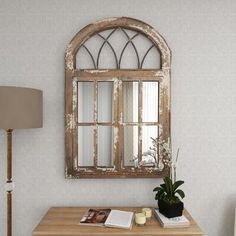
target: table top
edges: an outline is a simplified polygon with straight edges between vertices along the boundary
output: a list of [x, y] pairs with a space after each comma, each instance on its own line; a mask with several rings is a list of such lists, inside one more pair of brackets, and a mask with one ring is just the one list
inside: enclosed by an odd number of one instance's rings
[[[189, 235], [196, 236], [203, 235], [203, 233], [197, 224], [185, 208], [184, 214], [190, 222], [190, 227], [182, 228], [165, 228], [161, 227], [159, 222], [156, 219], [154, 215], [147, 222], [145, 226], [141, 227], [134, 224], [131, 230], [123, 229], [102, 227], [90, 226], [84, 226], [79, 224], [79, 222], [88, 209], [91, 208], [97, 209], [100, 207], [51, 207], [38, 225], [33, 232], [33, 236], [57, 236], [87, 236], [89, 235], [106, 236], [137, 235], [159, 236], [176, 235], [182, 236]], [[126, 211], [141, 212], [141, 208], [133, 207], [101, 207], [106, 208], [117, 209]]]

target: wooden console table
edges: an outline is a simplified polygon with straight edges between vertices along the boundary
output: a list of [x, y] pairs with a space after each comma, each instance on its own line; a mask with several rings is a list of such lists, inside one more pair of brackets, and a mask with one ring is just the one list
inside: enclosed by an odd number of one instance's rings
[[[94, 236], [92, 235], [101, 236], [124, 236], [122, 235], [131, 236], [142, 236], [140, 235], [149, 236], [169, 236], [173, 235], [180, 236], [187, 236], [185, 235], [199, 236], [204, 234], [194, 220], [185, 209], [184, 214], [190, 221], [190, 227], [186, 228], [171, 228], [173, 229], [162, 228], [159, 223], [156, 219], [154, 215], [152, 217], [146, 224], [144, 227], [140, 227], [133, 224], [132, 230], [112, 228], [103, 227], [87, 226], [82, 226], [78, 224], [80, 220], [84, 214], [88, 209], [88, 207], [52, 207], [46, 214], [38, 225], [33, 232], [33, 236]], [[121, 207], [117, 208], [112, 206], [112, 209], [117, 209], [129, 211], [140, 212], [142, 208], [133, 208]]]

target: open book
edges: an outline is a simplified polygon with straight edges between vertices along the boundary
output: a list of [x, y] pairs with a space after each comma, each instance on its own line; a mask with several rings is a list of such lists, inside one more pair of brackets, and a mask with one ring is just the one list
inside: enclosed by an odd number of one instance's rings
[[115, 227], [119, 228], [130, 229], [132, 228], [132, 224], [134, 213], [132, 212], [116, 210], [106, 209], [89, 209], [87, 212], [80, 221], [80, 225], [97, 226]]

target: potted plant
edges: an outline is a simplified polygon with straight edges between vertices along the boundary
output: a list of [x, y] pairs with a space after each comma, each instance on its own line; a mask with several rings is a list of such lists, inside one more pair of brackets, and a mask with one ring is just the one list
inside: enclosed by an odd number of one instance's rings
[[166, 177], [163, 179], [164, 183], [157, 187], [152, 190], [156, 192], [155, 199], [155, 200], [159, 200], [158, 201], [159, 212], [163, 214], [165, 216], [169, 218], [181, 216], [183, 211], [184, 205], [182, 201], [181, 201], [185, 196], [184, 192], [180, 189], [178, 188], [185, 182], [181, 180], [176, 181], [176, 166], [178, 158], [179, 150], [180, 149], [178, 149], [175, 161], [172, 159], [171, 152], [168, 148], [167, 146], [163, 148], [167, 150], [163, 153], [167, 153], [169, 157], [169, 160], [167, 164], [169, 165], [171, 170], [170, 172], [170, 176]]
[[158, 201], [159, 212], [163, 214], [165, 216], [169, 218], [180, 216], [182, 215], [182, 210], [183, 212], [184, 205], [180, 198], [184, 198], [185, 196], [184, 192], [182, 190], [178, 189], [180, 185], [181, 185], [185, 182], [180, 180], [178, 181], [173, 182], [171, 178], [170, 177], [166, 177], [163, 179], [164, 183], [160, 185], [160, 186], [153, 189], [154, 192], [157, 192], [155, 198], [155, 200], [159, 200]]

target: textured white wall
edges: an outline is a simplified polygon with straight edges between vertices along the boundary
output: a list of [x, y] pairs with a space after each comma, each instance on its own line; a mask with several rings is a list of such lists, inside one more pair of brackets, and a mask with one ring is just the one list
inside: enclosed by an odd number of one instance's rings
[[[172, 130], [173, 146], [181, 148], [178, 172], [178, 176], [186, 181], [185, 187], [186, 195], [185, 204], [208, 236], [229, 236], [233, 234], [233, 217], [236, 195], [236, 93], [236, 1], [210, 0], [205, 1], [189, 0], [169, 1], [153, 0], [146, 1], [84, 0], [40, 0], [36, 1], [0, 0], [0, 84], [33, 87], [44, 90], [44, 125], [43, 129], [19, 130], [14, 131], [14, 177], [16, 184], [14, 195], [14, 231], [16, 236], [30, 236], [33, 229], [50, 206], [73, 206], [92, 205], [103, 206], [107, 205], [128, 206], [155, 205], [152, 190], [161, 181], [156, 179], [76, 180], [65, 180], [64, 175], [64, 54], [67, 45], [76, 32], [89, 23], [105, 17], [116, 16], [128, 16], [140, 19], [155, 27], [166, 39], [173, 53], [172, 102]], [[6, 172], [6, 142], [5, 131], [0, 131], [0, 235], [5, 235], [6, 215], [6, 198], [4, 188]]]

